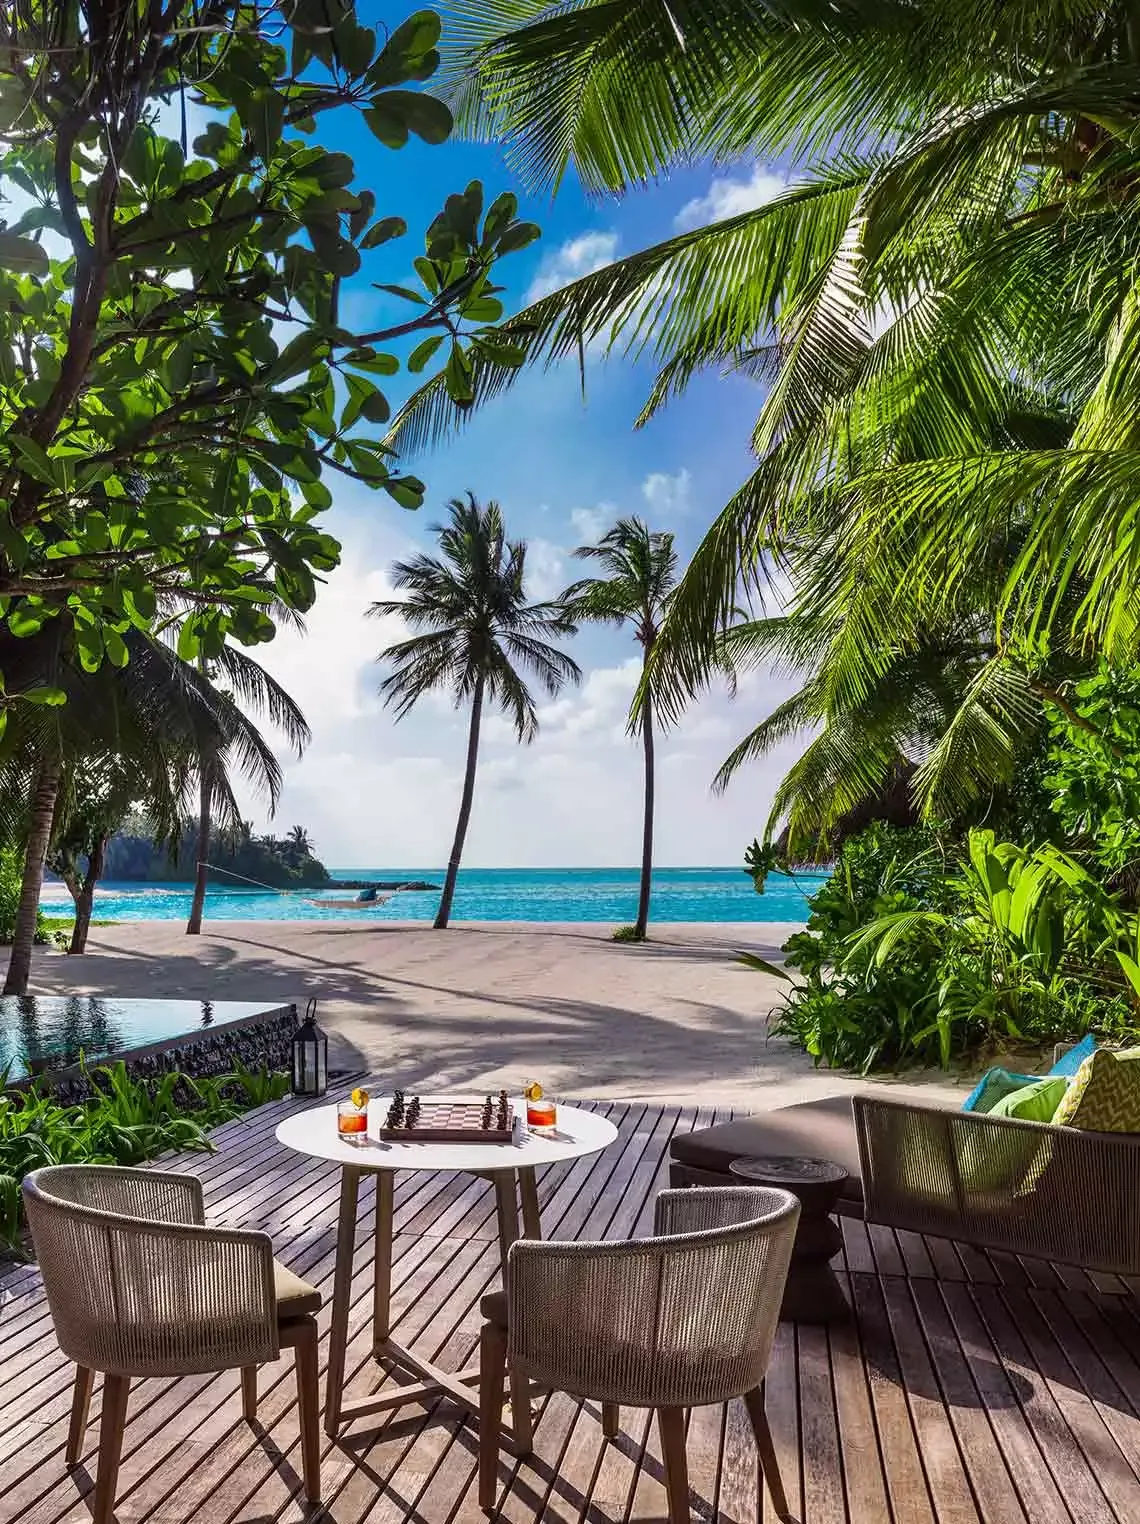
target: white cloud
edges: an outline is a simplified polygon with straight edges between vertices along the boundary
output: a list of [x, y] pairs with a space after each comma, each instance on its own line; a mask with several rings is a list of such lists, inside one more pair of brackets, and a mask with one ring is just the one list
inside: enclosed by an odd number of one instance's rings
[[762, 165], [756, 165], [747, 181], [721, 176], [713, 179], [706, 194], [691, 200], [684, 205], [674, 219], [674, 225], [681, 232], [710, 222], [723, 220], [756, 208], [772, 200], [788, 188], [788, 179]]
[[525, 303], [530, 304], [577, 279], [594, 272], [613, 261], [618, 252], [619, 238], [615, 232], [592, 231], [584, 233], [566, 242], [543, 258], [525, 296]]
[[566, 584], [564, 554], [561, 547], [541, 537], [530, 537], [527, 542], [526, 569], [526, 587], [528, 597], [538, 601], [552, 599], [560, 593]]
[[677, 517], [689, 512], [691, 479], [689, 469], [683, 468], [675, 474], [656, 472], [649, 474], [641, 485], [642, 495], [651, 514], [662, 517]]
[[571, 511], [570, 518], [571, 525], [579, 541], [584, 544], [597, 542], [618, 516], [618, 510], [612, 505], [603, 503], [593, 508], [576, 508]]

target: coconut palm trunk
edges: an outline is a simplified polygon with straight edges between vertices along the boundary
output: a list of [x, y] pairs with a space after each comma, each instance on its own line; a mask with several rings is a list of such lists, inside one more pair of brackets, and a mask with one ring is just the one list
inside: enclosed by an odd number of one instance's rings
[[464, 783], [456, 829], [439, 906], [434, 923], [434, 929], [446, 929], [449, 921], [456, 883], [472, 807], [476, 772], [484, 692], [484, 680], [481, 674], [476, 681], [471, 711]]
[[102, 875], [108, 838], [103, 836], [95, 843], [89, 856], [87, 869], [83, 877], [72, 890], [76, 909], [75, 922], [68, 950], [68, 954], [79, 954], [85, 952], [92, 916], [94, 891]]
[[32, 951], [37, 923], [45, 860], [51, 836], [61, 775], [61, 767], [58, 758], [42, 760], [34, 777], [30, 817], [21, 890], [15, 925], [12, 949], [3, 994], [8, 995], [25, 995], [30, 976]]
[[195, 883], [191, 908], [186, 930], [188, 935], [200, 934], [206, 893], [211, 830], [211, 813], [213, 790], [213, 775], [211, 765], [203, 761], [200, 771], [200, 797], [197, 838]]
[[[653, 855], [655, 789], [655, 758], [652, 701], [647, 694], [642, 715], [642, 732], [644, 767], [643, 835], [640, 884], [636, 928], [637, 937], [646, 938], [649, 916]], [[651, 646], [647, 642], [644, 661], [648, 663]]]

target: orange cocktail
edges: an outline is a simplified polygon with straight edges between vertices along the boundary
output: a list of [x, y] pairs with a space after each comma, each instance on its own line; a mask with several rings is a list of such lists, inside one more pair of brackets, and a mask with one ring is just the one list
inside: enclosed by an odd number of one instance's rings
[[357, 1141], [366, 1135], [368, 1122], [368, 1093], [360, 1089], [354, 1089], [349, 1100], [337, 1103], [337, 1130], [339, 1135], [349, 1141]]
[[535, 1082], [527, 1086], [525, 1091], [526, 1107], [526, 1118], [528, 1127], [539, 1129], [552, 1129], [556, 1126], [557, 1110], [555, 1101], [545, 1096], [541, 1085]]

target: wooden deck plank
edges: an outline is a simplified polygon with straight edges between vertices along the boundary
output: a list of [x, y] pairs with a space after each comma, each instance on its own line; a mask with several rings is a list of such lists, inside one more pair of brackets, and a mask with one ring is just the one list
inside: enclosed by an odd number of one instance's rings
[[897, 1277], [883, 1278], [883, 1293], [923, 1467], [939, 1524], [976, 1524], [979, 1518], [946, 1407], [937, 1382], [915, 1310], [909, 1285]]
[[1084, 1524], [1116, 1524], [1116, 1517], [1098, 1484], [1096, 1478], [1045, 1381], [1041, 1377], [1005, 1297], [1012, 1288], [977, 1287], [973, 1295], [990, 1338], [1012, 1380], [1027, 1419], [1044, 1458], [1071, 1513]]
[[950, 1283], [940, 1288], [943, 1302], [964, 1351], [969, 1369], [1024, 1511], [1033, 1524], [1068, 1524], [1071, 1516], [1038, 1447], [1018, 1400], [1016, 1388], [991, 1342], [967, 1287]]
[[[1028, 1519], [985, 1411], [984, 1401], [973, 1379], [965, 1351], [936, 1286], [932, 1281], [915, 1281], [911, 1289], [933, 1367], [968, 1476], [979, 1513], [986, 1524], [1017, 1524]], [[975, 1358], [984, 1358], [980, 1346], [970, 1346]]]
[[[1120, 1524], [1140, 1518], [1140, 1318], [1132, 1290], [1114, 1277], [1093, 1277], [844, 1219], [841, 1262], [855, 1316], [828, 1328], [780, 1325], [766, 1384], [767, 1409], [793, 1515], [804, 1524]], [[242, 1421], [235, 1373], [138, 1384], [132, 1393], [120, 1485], [118, 1524], [304, 1524], [292, 1361], [287, 1358], [260, 1372], [258, 1428]], [[473, 1352], [479, 1331], [479, 1296], [499, 1278], [493, 1195], [484, 1180], [408, 1173], [397, 1178], [392, 1307], [397, 1334], [419, 1352], [455, 1369]], [[0, 1281], [0, 1524], [90, 1524], [90, 1477], [62, 1466], [72, 1370], [59, 1354], [34, 1267], [14, 1267]], [[499, 1518], [511, 1524], [645, 1524], [666, 1515], [660, 1448], [649, 1414], [625, 1411], [617, 1443], [602, 1440], [598, 1408], [553, 1392], [534, 1398], [535, 1454], [520, 1461], [503, 1454]], [[443, 1402], [377, 1414], [322, 1445], [329, 1524], [481, 1524], [476, 1492], [476, 1425], [473, 1416]], [[211, 1220], [265, 1228], [282, 1259], [330, 1292], [339, 1181], [337, 1169], [278, 1148], [274, 1127], [296, 1104], [286, 1099], [218, 1130], [219, 1153], [179, 1156], [161, 1166], [200, 1175]], [[621, 1238], [650, 1231], [656, 1192], [666, 1183], [669, 1141], [676, 1130], [709, 1125], [725, 1115], [644, 1103], [605, 1103], [619, 1127], [619, 1141], [603, 1154], [542, 1170], [538, 1182], [544, 1233], [571, 1238]], [[754, 1441], [742, 1403], [694, 1411], [688, 1421], [690, 1512], [702, 1524], [774, 1524], [771, 1500], [760, 1490]], [[354, 1252], [347, 1370], [350, 1392], [372, 1393], [388, 1379], [371, 1357], [371, 1236], [375, 1193], [364, 1190]], [[97, 1386], [83, 1464], [93, 1470], [100, 1396]], [[320, 1315], [324, 1368], [329, 1310]]]

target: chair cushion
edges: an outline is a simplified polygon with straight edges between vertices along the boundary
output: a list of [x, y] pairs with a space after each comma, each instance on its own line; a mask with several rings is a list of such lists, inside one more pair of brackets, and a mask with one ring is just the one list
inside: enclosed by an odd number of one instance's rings
[[321, 1291], [305, 1281], [278, 1260], [274, 1259], [274, 1283], [279, 1321], [285, 1322], [306, 1315], [313, 1314], [320, 1310], [323, 1300]]
[[840, 1199], [862, 1205], [862, 1186], [859, 1155], [850, 1094], [802, 1102], [721, 1124], [701, 1131], [675, 1135], [670, 1144], [671, 1158], [690, 1166], [729, 1175], [729, 1165], [735, 1158], [779, 1155], [823, 1158], [843, 1166], [849, 1172]]
[[508, 1327], [508, 1303], [505, 1291], [500, 1290], [485, 1294], [480, 1300], [480, 1311], [485, 1320], [503, 1328]]
[[1070, 1080], [1062, 1075], [1035, 1080], [1003, 1096], [990, 1110], [989, 1114], [993, 1116], [1003, 1116], [1044, 1123], [1051, 1122], [1069, 1087]]
[[1095, 1036], [1090, 1034], [1074, 1046], [1065, 1051], [1048, 1072], [1051, 1077], [1061, 1075], [1070, 1078], [1075, 1077], [1083, 1062], [1095, 1052], [1097, 1047]]
[[1039, 1076], [1017, 1074], [996, 1066], [986, 1071], [963, 1103], [961, 1109], [966, 1112], [991, 1113], [1000, 1102], [1020, 1089], [1037, 1083]]
[[1140, 1064], [1128, 1060], [1121, 1062], [1108, 1050], [1099, 1049], [1083, 1062], [1053, 1117], [1053, 1123], [1096, 1132], [1140, 1133]]

